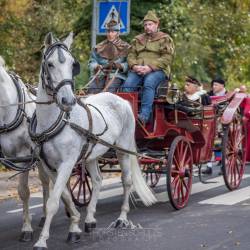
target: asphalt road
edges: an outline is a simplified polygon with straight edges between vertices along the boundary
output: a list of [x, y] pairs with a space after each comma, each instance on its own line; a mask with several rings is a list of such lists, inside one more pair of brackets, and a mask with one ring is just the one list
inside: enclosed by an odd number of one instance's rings
[[[143, 227], [132, 230], [112, 229], [108, 230], [107, 227], [118, 217], [122, 199], [121, 193], [121, 183], [105, 184], [98, 204], [96, 217], [98, 222], [96, 231], [88, 235], [83, 232], [79, 243], [72, 245], [67, 244], [66, 240], [68, 232], [69, 221], [65, 214], [62, 204], [52, 223], [50, 238], [48, 241], [48, 248], [55, 250], [81, 249], [124, 250], [130, 249], [135, 250], [197, 250], [201, 249], [210, 250], [234, 249], [245, 250], [250, 250], [250, 169], [248, 165], [245, 177], [239, 189], [234, 192], [229, 192], [223, 183], [222, 177], [214, 173], [211, 179], [216, 183], [206, 184], [202, 184], [198, 182], [198, 178], [194, 176], [194, 183], [189, 203], [185, 209], [179, 211], [175, 211], [167, 200], [167, 195], [165, 191], [165, 179], [162, 179], [160, 185], [155, 189], [161, 202], [147, 208], [138, 202], [135, 207], [131, 204], [131, 211], [128, 218], [136, 225]], [[6, 201], [0, 203], [0, 250], [31, 249], [38, 237], [41, 230], [38, 226], [39, 221], [42, 214], [40, 194], [34, 194], [31, 200], [31, 210], [33, 218], [34, 238], [33, 243], [19, 243], [18, 238], [21, 230], [22, 214], [20, 203], [14, 199]], [[81, 212], [82, 216], [81, 227], [83, 230], [86, 209], [82, 207]]]

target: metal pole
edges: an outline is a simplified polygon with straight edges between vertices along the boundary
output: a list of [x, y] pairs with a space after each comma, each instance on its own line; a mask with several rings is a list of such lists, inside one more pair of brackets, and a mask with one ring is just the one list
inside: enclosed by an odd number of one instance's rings
[[97, 5], [96, 0], [93, 0], [93, 8], [92, 12], [93, 10], [92, 19], [92, 28], [91, 32], [92, 30], [91, 37], [91, 46], [92, 48], [95, 47], [96, 43], [97, 25]]

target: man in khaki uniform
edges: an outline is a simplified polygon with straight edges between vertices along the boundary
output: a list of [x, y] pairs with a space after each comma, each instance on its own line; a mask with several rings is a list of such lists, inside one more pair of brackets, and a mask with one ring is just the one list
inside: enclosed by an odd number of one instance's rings
[[149, 11], [143, 19], [144, 29], [145, 33], [137, 36], [133, 39], [128, 56], [128, 62], [130, 70], [128, 76], [128, 77], [123, 86], [123, 91], [128, 92], [137, 91], [139, 86], [143, 86], [142, 92], [141, 107], [139, 118], [144, 124], [149, 120], [156, 89], [160, 83], [167, 80], [169, 76], [171, 63], [174, 52], [174, 46], [172, 38], [168, 34], [158, 31], [159, 25], [159, 19], [153, 11]]
[[[96, 78], [90, 85], [87, 92], [90, 93], [96, 93], [100, 92], [110, 83], [111, 83], [107, 90], [111, 92], [116, 92], [117, 90], [125, 80], [127, 75], [128, 69], [127, 56], [130, 45], [119, 37], [120, 31], [120, 25], [115, 19], [111, 19], [106, 25], [106, 39], [100, 43], [96, 45], [94, 49], [92, 50], [90, 59], [88, 64], [91, 74], [91, 80], [97, 72], [101, 70], [99, 74]], [[113, 82], [111, 79], [114, 77]], [[118, 72], [115, 74], [116, 70]]]

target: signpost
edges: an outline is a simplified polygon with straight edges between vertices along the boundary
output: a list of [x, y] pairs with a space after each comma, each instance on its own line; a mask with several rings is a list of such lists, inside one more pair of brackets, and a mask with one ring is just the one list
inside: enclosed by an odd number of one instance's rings
[[112, 18], [119, 22], [121, 27], [120, 32], [121, 35], [125, 35], [129, 34], [130, 30], [130, 0], [115, 0], [117, 1], [109, 0], [93, 0], [93, 7], [92, 28], [92, 46], [93, 48], [96, 44], [96, 35], [105, 35], [106, 33], [106, 25], [110, 20]]

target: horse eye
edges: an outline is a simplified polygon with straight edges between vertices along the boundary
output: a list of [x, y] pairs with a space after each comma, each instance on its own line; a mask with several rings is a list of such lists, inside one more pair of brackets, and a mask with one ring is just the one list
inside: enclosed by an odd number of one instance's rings
[[49, 62], [48, 65], [49, 68], [53, 68], [54, 67], [53, 63]]

